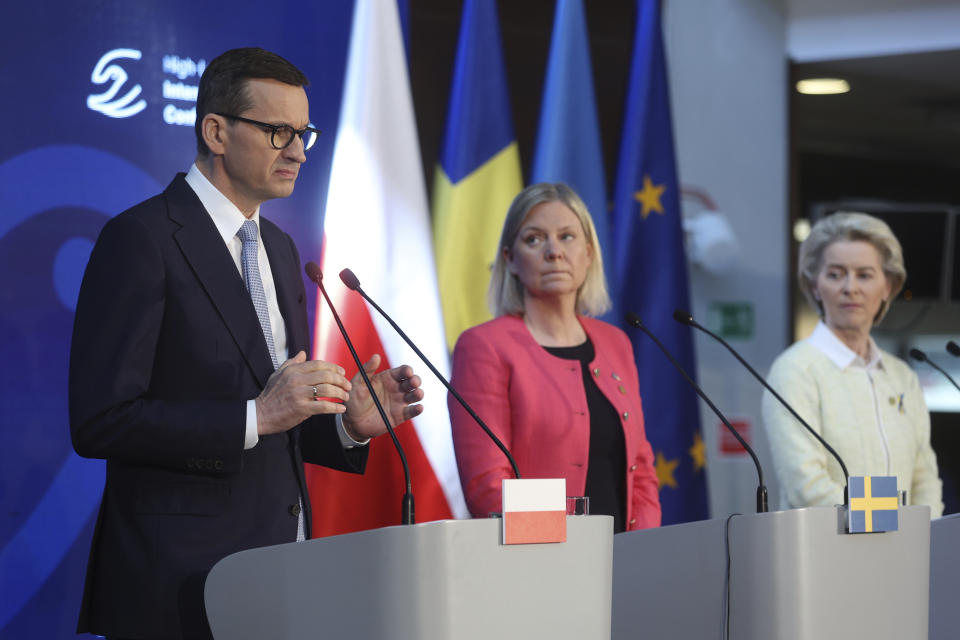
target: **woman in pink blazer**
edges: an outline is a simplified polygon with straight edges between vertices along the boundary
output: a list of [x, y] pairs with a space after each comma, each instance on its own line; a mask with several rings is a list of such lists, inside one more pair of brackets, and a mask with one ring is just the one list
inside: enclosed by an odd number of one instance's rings
[[[567, 185], [540, 183], [526, 188], [515, 198], [507, 214], [491, 279], [489, 302], [496, 318], [462, 333], [454, 350], [452, 384], [513, 453], [523, 478], [566, 478], [568, 495], [589, 495], [591, 513], [613, 515], [615, 532], [659, 526], [661, 514], [652, 451], [645, 435], [637, 372], [630, 340], [620, 329], [588, 316], [602, 314], [610, 307], [594, 225], [582, 200]], [[453, 398], [448, 398], [455, 448], [465, 499], [474, 518], [501, 511], [501, 479], [514, 477], [505, 457]]]

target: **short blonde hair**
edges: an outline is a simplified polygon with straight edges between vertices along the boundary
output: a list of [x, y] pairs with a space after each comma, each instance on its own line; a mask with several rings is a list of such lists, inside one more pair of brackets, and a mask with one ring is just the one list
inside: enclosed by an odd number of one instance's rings
[[570, 209], [580, 221], [588, 245], [592, 248], [593, 258], [587, 270], [586, 277], [577, 294], [576, 309], [577, 313], [594, 316], [600, 316], [612, 307], [606, 284], [601, 250], [592, 218], [585, 204], [569, 186], [563, 183], [537, 183], [527, 187], [516, 196], [508, 209], [492, 271], [487, 297], [489, 307], [495, 317], [506, 315], [521, 315], [524, 311], [523, 285], [507, 266], [504, 250], [511, 250], [526, 218], [532, 209], [541, 204], [552, 202], [560, 202]]
[[892, 300], [899, 294], [906, 280], [906, 273], [900, 243], [885, 222], [869, 214], [852, 212], [838, 212], [822, 219], [814, 225], [809, 235], [801, 244], [798, 262], [798, 279], [800, 288], [809, 303], [823, 317], [823, 307], [812, 291], [823, 265], [823, 256], [827, 247], [838, 241], [864, 241], [870, 243], [880, 254], [883, 272], [891, 286], [890, 296], [882, 302], [872, 324], [878, 324], [889, 310]]

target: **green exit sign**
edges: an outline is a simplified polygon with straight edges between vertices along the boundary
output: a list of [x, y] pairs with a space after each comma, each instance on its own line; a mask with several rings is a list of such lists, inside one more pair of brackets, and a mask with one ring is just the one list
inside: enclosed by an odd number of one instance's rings
[[714, 302], [709, 304], [708, 313], [708, 324], [711, 330], [724, 338], [733, 339], [751, 339], [754, 335], [754, 308], [751, 302]]

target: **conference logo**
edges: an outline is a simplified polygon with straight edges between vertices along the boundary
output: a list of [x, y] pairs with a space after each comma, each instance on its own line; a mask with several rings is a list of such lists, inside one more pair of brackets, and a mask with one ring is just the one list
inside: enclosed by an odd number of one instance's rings
[[118, 48], [105, 53], [96, 64], [91, 75], [91, 81], [97, 85], [109, 85], [102, 93], [88, 95], [87, 100], [88, 108], [112, 118], [125, 118], [130, 117], [144, 110], [147, 104], [144, 99], [136, 100], [142, 92], [141, 84], [137, 84], [118, 97], [129, 77], [126, 71], [116, 61], [125, 59], [132, 60], [140, 60], [142, 55], [139, 50], [123, 48]]

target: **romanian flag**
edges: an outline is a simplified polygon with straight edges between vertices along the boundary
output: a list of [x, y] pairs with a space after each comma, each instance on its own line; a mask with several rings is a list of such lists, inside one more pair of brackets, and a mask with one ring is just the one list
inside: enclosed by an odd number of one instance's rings
[[894, 531], [898, 530], [898, 517], [899, 495], [896, 476], [850, 476], [849, 482], [848, 533], [864, 533]]
[[[395, 429], [410, 464], [417, 522], [467, 516], [454, 456], [445, 401], [446, 391], [385, 321], [372, 315], [362, 298], [342, 285], [336, 276], [344, 267], [352, 269], [369, 295], [397, 321], [443, 374], [450, 374], [435, 276], [426, 197], [407, 70], [395, 0], [358, 0], [355, 9], [340, 120], [335, 146], [325, 214], [322, 264], [326, 287], [363, 361], [376, 352], [385, 357], [384, 367], [410, 363], [421, 376], [426, 397], [425, 413]], [[307, 481], [312, 497], [314, 537], [400, 524], [403, 473], [390, 437], [384, 436], [372, 440], [366, 474], [360, 476], [306, 464]], [[322, 297], [318, 296], [313, 357], [340, 363], [351, 377], [357, 369]]]
[[612, 286], [612, 254], [609, 237], [609, 216], [602, 148], [600, 138], [587, 31], [582, 0], [558, 0], [556, 9], [531, 177], [532, 182], [563, 182], [572, 187], [586, 204], [592, 216], [603, 255], [608, 286]]
[[503, 222], [511, 201], [522, 188], [519, 156], [512, 126], [495, 2], [487, 0], [465, 0], [444, 140], [434, 185], [434, 241], [447, 344], [451, 351], [461, 331], [491, 318], [486, 305], [486, 294]]
[[[618, 287], [613, 301], [619, 315], [627, 311], [636, 312], [691, 376], [695, 374], [692, 328], [675, 323], [671, 315], [676, 308], [689, 309], [688, 280], [672, 134], [672, 126], [664, 49], [662, 41], [659, 0], [639, 0], [635, 39], [615, 191], [614, 229], [614, 262]], [[705, 470], [706, 453], [700, 427], [697, 396], [648, 337], [634, 330], [631, 335], [638, 366], [646, 432], [654, 451], [664, 525], [708, 518]]]

